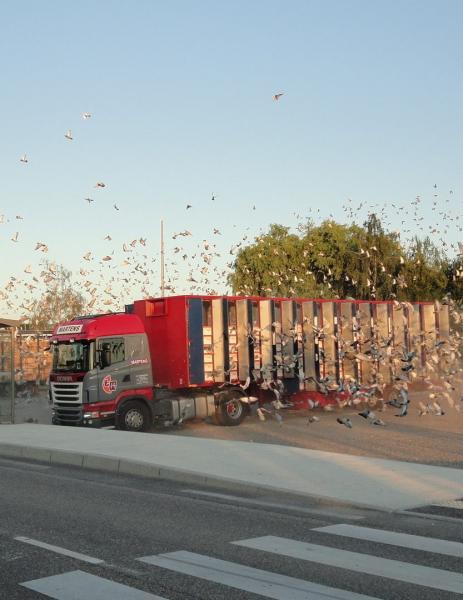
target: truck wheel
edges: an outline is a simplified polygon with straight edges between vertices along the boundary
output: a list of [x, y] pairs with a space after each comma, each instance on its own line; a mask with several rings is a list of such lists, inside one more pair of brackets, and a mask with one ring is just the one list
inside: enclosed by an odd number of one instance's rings
[[240, 400], [240, 395], [235, 392], [223, 392], [218, 395], [219, 404], [216, 408], [215, 416], [216, 423], [223, 426], [237, 426], [242, 422], [245, 416], [245, 408]]
[[116, 421], [118, 429], [130, 431], [147, 431], [151, 425], [150, 420], [150, 414], [148, 409], [142, 402], [136, 401], [130, 401], [125, 403], [121, 409]]

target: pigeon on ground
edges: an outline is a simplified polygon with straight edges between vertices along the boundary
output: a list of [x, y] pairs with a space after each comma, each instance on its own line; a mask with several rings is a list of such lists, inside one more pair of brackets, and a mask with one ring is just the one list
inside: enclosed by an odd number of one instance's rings
[[315, 422], [319, 422], [319, 417], [315, 416], [309, 416], [307, 423], [307, 425], [308, 425]]
[[352, 428], [353, 425], [352, 424], [351, 420], [347, 417], [343, 416], [345, 417], [338, 417], [337, 420], [338, 423], [343, 425], [347, 427], [348, 428]]

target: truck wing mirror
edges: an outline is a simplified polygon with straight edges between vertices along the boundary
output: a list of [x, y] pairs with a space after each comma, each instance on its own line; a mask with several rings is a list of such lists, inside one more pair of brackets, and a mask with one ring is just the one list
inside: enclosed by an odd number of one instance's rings
[[104, 368], [111, 366], [111, 346], [109, 343], [105, 343], [102, 345], [101, 352], [101, 367]]

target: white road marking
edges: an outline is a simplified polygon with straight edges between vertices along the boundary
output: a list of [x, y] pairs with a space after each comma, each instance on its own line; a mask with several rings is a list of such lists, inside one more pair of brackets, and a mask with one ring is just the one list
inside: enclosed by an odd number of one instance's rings
[[463, 574], [384, 558], [370, 555], [338, 549], [274, 536], [264, 536], [262, 537], [232, 542], [233, 544], [303, 560], [307, 560], [315, 563], [332, 566], [368, 574], [455, 593], [463, 594]]
[[182, 492], [203, 496], [227, 500], [232, 500], [245, 505], [266, 507], [271, 508], [278, 508], [290, 512], [301, 512], [306, 514], [310, 514], [328, 516], [337, 519], [361, 520], [365, 518], [364, 516], [356, 515], [351, 515], [347, 513], [341, 513], [333, 511], [326, 511], [318, 509], [310, 509], [293, 505], [272, 502], [270, 501], [262, 501], [238, 496], [192, 489], [183, 489]]
[[377, 598], [330, 587], [291, 577], [254, 568], [244, 565], [185, 551], [181, 551], [158, 555], [142, 557], [136, 560], [187, 575], [201, 578], [206, 580], [277, 600], [378, 600]]
[[421, 519], [441, 521], [462, 524], [462, 517], [452, 517], [444, 515], [431, 513], [413, 511], [411, 510], [401, 510], [396, 512], [396, 514], [407, 516], [412, 516], [416, 518], [421, 518]]
[[29, 581], [19, 584], [22, 586], [45, 595], [56, 600], [165, 600], [165, 598], [143, 591], [100, 577], [78, 570], [57, 575]]
[[448, 500], [450, 501], [446, 501], [439, 503], [433, 503], [432, 506], [445, 507], [452, 508], [460, 510], [463, 510], [463, 500]]
[[100, 564], [104, 563], [104, 560], [99, 559], [83, 554], [76, 552], [57, 546], [53, 545], [26, 537], [18, 536], [13, 539], [25, 543], [51, 551], [59, 554], [73, 558], [92, 564]]
[[315, 531], [352, 538], [359, 539], [425, 551], [440, 554], [458, 557], [463, 557], [463, 544], [461, 543], [434, 538], [382, 530], [345, 524], [338, 524], [312, 529]]

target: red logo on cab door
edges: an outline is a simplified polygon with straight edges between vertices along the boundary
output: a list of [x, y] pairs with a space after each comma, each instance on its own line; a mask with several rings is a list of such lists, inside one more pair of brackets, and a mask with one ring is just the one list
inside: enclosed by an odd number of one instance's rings
[[117, 390], [117, 380], [111, 379], [113, 378], [109, 375], [108, 375], [103, 378], [102, 383], [102, 388], [105, 393], [109, 394]]

